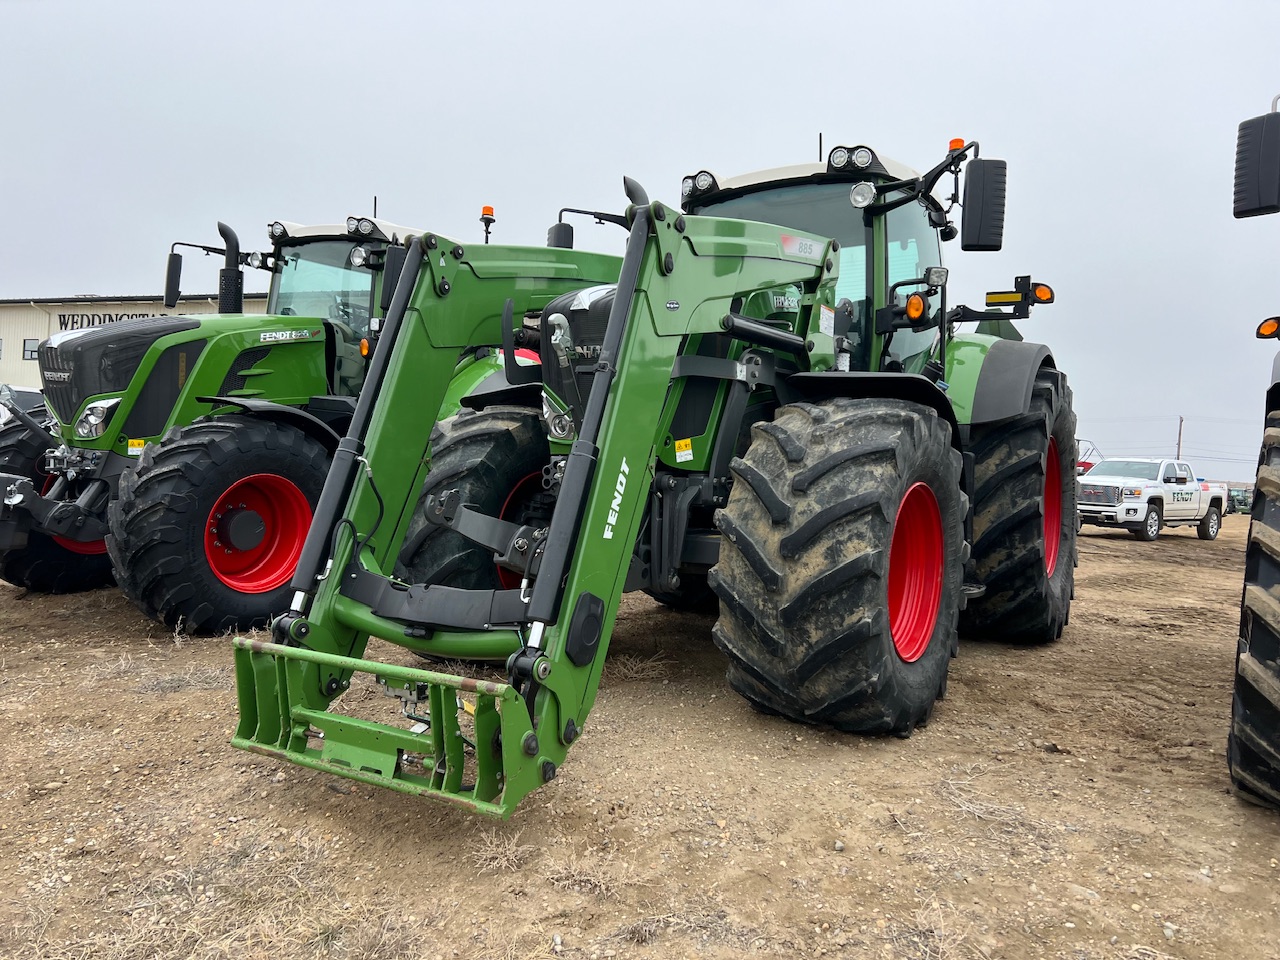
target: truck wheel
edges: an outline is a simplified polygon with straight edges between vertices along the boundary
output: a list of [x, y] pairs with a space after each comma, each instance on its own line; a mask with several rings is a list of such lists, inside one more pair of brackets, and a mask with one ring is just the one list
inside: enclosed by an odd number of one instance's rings
[[1076, 505], [1076, 419], [1072, 406], [1072, 393], [1063, 373], [1045, 368], [1035, 377], [1029, 412], [1010, 420], [973, 429], [971, 448], [975, 457], [974, 538], [972, 561], [976, 577], [987, 588], [984, 596], [970, 601], [960, 620], [962, 635], [1030, 644], [1057, 641], [1067, 621], [1073, 592], [1078, 524]]
[[1149, 503], [1141, 527], [1130, 531], [1137, 539], [1148, 542], [1154, 541], [1158, 538], [1162, 524], [1162, 512], [1158, 503]]
[[[0, 579], [38, 593], [59, 594], [97, 588], [112, 583], [111, 567], [103, 541], [78, 541], [33, 530], [28, 533], [27, 545], [0, 553]], [[48, 442], [16, 418], [0, 428], [0, 472], [30, 478], [38, 489], [47, 489], [53, 478], [43, 472], [42, 466]]]
[[331, 460], [324, 446], [293, 426], [251, 417], [228, 415], [170, 429], [159, 444], [148, 444], [138, 462], [121, 475], [118, 499], [110, 505], [108, 546], [120, 587], [148, 616], [191, 633], [264, 627], [272, 615], [288, 608], [290, 584]]
[[1227, 756], [1233, 790], [1240, 799], [1280, 809], [1280, 413], [1271, 413], [1267, 420], [1248, 540], [1232, 710]]
[[1197, 534], [1200, 539], [1210, 541], [1215, 540], [1220, 530], [1221, 518], [1218, 508], [1211, 506], [1206, 514], [1199, 523], [1197, 529]]
[[841, 398], [782, 407], [773, 422], [753, 425], [750, 449], [730, 463], [735, 479], [728, 503], [715, 517], [723, 538], [719, 561], [708, 578], [721, 603], [721, 615], [712, 635], [729, 660], [728, 682], [760, 711], [849, 731], [906, 735], [928, 720], [936, 700], [944, 694], [949, 661], [957, 650], [957, 621], [963, 570], [963, 526], [968, 504], [961, 487], [961, 456], [951, 445], [951, 428], [928, 407], [890, 400]]
[[459, 490], [463, 503], [470, 504], [484, 514], [517, 523], [549, 522], [554, 500], [542, 489], [542, 471], [551, 459], [547, 438], [539, 413], [530, 407], [496, 406], [475, 411], [466, 410], [437, 424], [433, 432], [431, 470], [423, 488], [400, 555], [399, 577], [415, 584], [437, 584], [470, 589], [510, 589], [520, 586], [520, 575], [496, 565], [490, 552], [452, 530], [426, 522], [424, 509], [428, 497], [449, 490]]

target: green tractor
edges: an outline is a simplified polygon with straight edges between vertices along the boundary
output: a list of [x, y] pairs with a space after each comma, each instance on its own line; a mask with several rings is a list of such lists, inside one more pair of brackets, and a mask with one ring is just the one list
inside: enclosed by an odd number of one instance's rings
[[[1068, 620], [1075, 561], [1075, 421], [1067, 382], [1046, 346], [956, 329], [967, 321], [999, 330], [1054, 294], [1025, 276], [986, 300], [993, 312], [948, 305], [939, 242], [960, 235], [965, 250], [999, 250], [1003, 229], [1006, 164], [977, 157], [978, 144], [955, 142], [942, 162], [922, 176], [863, 146], [834, 148], [826, 161], [723, 180], [704, 170], [684, 180], [682, 210], [653, 202], [629, 179], [625, 216], [595, 215], [630, 231], [622, 266], [572, 248], [563, 223], [551, 229], [550, 248], [480, 247], [450, 258], [453, 243], [430, 234], [412, 243], [356, 413], [335, 458], [293, 582], [294, 597], [267, 639], [235, 638], [239, 719], [233, 745], [366, 782], [507, 818], [523, 796], [555, 776], [592, 708], [622, 592], [641, 589], [677, 607], [719, 603], [713, 637], [728, 660], [728, 682], [761, 712], [847, 731], [909, 735], [941, 698], [960, 633], [1028, 645], [1056, 641]], [[506, 342], [535, 326], [543, 363], [526, 371], [507, 363], [507, 387], [430, 429], [419, 414], [440, 407], [443, 377], [461, 350]], [[371, 634], [433, 659], [505, 659], [506, 683], [364, 659]], [[406, 719], [395, 726], [342, 715], [332, 708], [356, 673], [372, 674]], [[964, 216], [959, 232], [947, 215], [959, 201], [964, 166]], [[947, 175], [955, 186], [944, 204], [932, 190]]]
[[[334, 449], [345, 430], [364, 379], [365, 357], [405, 250], [398, 242], [411, 231], [377, 219], [352, 217], [344, 225], [308, 226], [279, 222], [270, 225], [271, 253], [242, 254], [234, 231], [219, 223], [224, 248], [177, 243], [222, 256], [218, 315], [156, 317], [55, 334], [38, 348], [48, 418], [16, 410], [0, 433], [0, 577], [36, 592], [64, 592], [101, 586], [116, 578], [126, 593], [154, 618], [195, 631], [258, 626], [287, 604], [287, 587]], [[271, 271], [268, 316], [242, 316], [244, 264]], [[495, 370], [496, 359], [472, 356], [462, 362], [445, 408]], [[171, 251], [165, 305], [177, 304], [182, 257]]]
[[[1271, 384], [1266, 393], [1264, 430], [1255, 484], [1247, 545], [1230, 731], [1228, 738], [1228, 764], [1234, 793], [1246, 801], [1280, 809], [1280, 354], [1273, 361]], [[1280, 212], [1280, 98], [1273, 99], [1271, 112], [1239, 124], [1236, 156], [1233, 213], [1237, 219]], [[1258, 325], [1257, 336], [1266, 339], [1280, 337], [1280, 317], [1273, 317]]]

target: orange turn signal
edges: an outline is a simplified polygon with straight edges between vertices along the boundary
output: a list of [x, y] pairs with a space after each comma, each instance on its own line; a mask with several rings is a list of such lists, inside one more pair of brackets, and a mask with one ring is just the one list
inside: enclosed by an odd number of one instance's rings
[[952, 151], [962, 149], [965, 145], [965, 140], [962, 138], [954, 138], [950, 140], [949, 149]]
[[361, 338], [359, 345], [360, 355], [364, 358], [368, 357], [370, 350], [370, 345], [367, 338]]
[[1280, 334], [1280, 317], [1272, 317], [1263, 321], [1257, 326], [1256, 335], [1259, 338], [1273, 338]]
[[1036, 300], [1040, 302], [1049, 302], [1053, 301], [1054, 297], [1053, 291], [1048, 285], [1042, 284], [1036, 284], [1033, 288], [1033, 294]]
[[917, 321], [924, 315], [925, 309], [925, 300], [923, 296], [915, 292], [908, 297], [905, 308], [905, 314], [907, 318], [913, 321]]

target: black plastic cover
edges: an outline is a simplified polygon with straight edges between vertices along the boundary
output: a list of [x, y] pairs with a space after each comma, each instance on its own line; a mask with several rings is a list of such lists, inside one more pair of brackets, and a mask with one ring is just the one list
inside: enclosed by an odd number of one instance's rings
[[1280, 212], [1280, 113], [1271, 113], [1244, 121], [1239, 125], [1235, 166], [1233, 214], [1237, 219]]

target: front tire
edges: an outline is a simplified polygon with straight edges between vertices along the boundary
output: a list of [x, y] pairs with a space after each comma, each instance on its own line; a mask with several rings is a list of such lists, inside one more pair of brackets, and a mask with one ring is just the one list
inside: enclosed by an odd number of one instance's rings
[[1162, 512], [1160, 506], [1155, 503], [1149, 503], [1141, 527], [1130, 531], [1138, 539], [1145, 542], [1153, 542], [1158, 538], [1162, 525]]
[[549, 443], [538, 411], [527, 407], [497, 406], [476, 411], [466, 410], [436, 425], [432, 438], [432, 463], [400, 554], [398, 576], [414, 584], [435, 584], [468, 589], [508, 589], [519, 586], [520, 575], [497, 567], [491, 553], [448, 527], [431, 524], [425, 518], [425, 504], [430, 496], [457, 489], [463, 503], [472, 505], [482, 514], [517, 523], [533, 522], [533, 511], [549, 520], [552, 501], [542, 488], [542, 471], [550, 460]]
[[1197, 533], [1199, 539], [1210, 541], [1215, 540], [1220, 531], [1221, 523], [1221, 518], [1218, 508], [1211, 506], [1206, 514], [1198, 524]]
[[842, 398], [782, 407], [773, 422], [754, 424], [749, 450], [731, 463], [735, 479], [729, 500], [715, 520], [723, 536], [720, 557], [708, 580], [721, 601], [721, 614], [712, 634], [729, 661], [728, 681], [759, 710], [807, 723], [826, 724], [849, 731], [906, 735], [929, 718], [936, 700], [944, 694], [949, 661], [958, 647], [956, 626], [963, 570], [963, 525], [968, 503], [961, 487], [961, 456], [952, 446], [950, 426], [930, 408], [891, 400]]
[[1280, 413], [1271, 413], [1267, 419], [1248, 540], [1230, 729], [1227, 754], [1233, 792], [1245, 801], [1280, 809]]
[[1038, 645], [1059, 639], [1067, 622], [1073, 593], [1077, 535], [1080, 525], [1076, 508], [1076, 420], [1066, 376], [1055, 370], [1043, 369], [1036, 374], [1029, 412], [1013, 419], [973, 429], [975, 492], [973, 564], [978, 580], [987, 587], [984, 596], [970, 601], [960, 620], [963, 635]]
[[138, 462], [121, 476], [118, 499], [110, 505], [108, 547], [120, 587], [147, 615], [168, 625], [194, 633], [259, 628], [289, 606], [289, 586], [329, 467], [330, 455], [320, 443], [293, 426], [245, 416], [222, 416], [171, 429], [159, 444], [148, 444]]
[[[0, 553], [0, 579], [37, 593], [58, 594], [94, 589], [112, 583], [111, 565], [103, 541], [82, 542], [30, 529], [26, 544]], [[30, 478], [38, 491], [43, 489], [52, 478], [42, 470], [48, 441], [16, 418], [0, 428], [0, 472]]]

